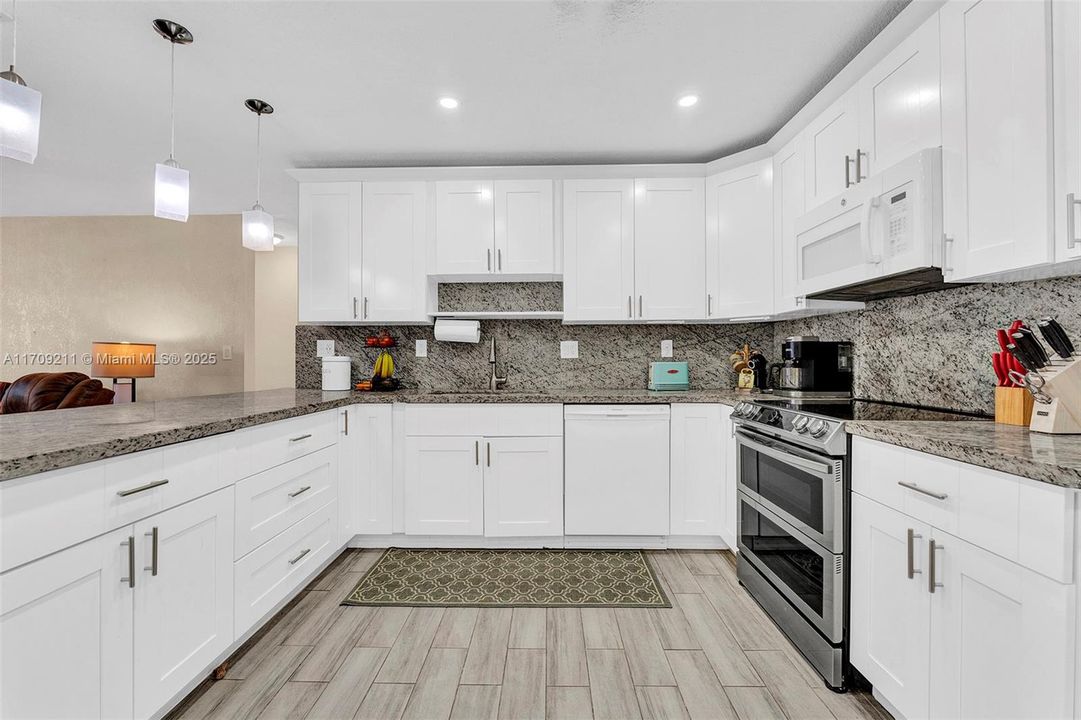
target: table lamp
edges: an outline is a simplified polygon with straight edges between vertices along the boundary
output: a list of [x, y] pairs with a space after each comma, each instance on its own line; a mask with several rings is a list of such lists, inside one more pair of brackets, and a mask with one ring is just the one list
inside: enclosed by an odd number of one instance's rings
[[136, 379], [155, 377], [156, 344], [148, 343], [113, 342], [94, 342], [92, 346], [92, 376], [100, 378], [113, 378], [114, 403], [136, 402]]

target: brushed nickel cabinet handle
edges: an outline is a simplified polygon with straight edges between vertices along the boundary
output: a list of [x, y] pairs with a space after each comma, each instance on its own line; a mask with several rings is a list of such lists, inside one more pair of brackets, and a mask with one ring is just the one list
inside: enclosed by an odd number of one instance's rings
[[492, 270], [492, 253], [491, 249], [487, 249], [487, 269], [490, 273]]
[[289, 439], [289, 442], [298, 442], [312, 437], [312, 434], [308, 433], [310, 434], [305, 434], [295, 437]]
[[486, 462], [488, 467], [492, 466], [491, 465], [491, 447], [490, 443], [486, 443]]
[[502, 272], [502, 260], [501, 249], [497, 249], [497, 267], [498, 271]]
[[127, 540], [120, 543], [121, 547], [126, 546], [128, 551], [128, 576], [120, 578], [120, 583], [127, 583], [129, 588], [135, 588], [135, 540], [134, 536], [129, 536]]
[[897, 484], [901, 486], [928, 496], [938, 500], [946, 500], [948, 496], [947, 494], [934, 492], [920, 487], [917, 484], [903, 481], [898, 481]]
[[861, 158], [868, 154], [857, 148], [855, 160], [855, 164], [856, 182], [857, 184], [867, 179], [862, 173], [862, 169]]
[[1081, 237], [1076, 236], [1076, 221], [1075, 219], [1077, 207], [1081, 207], [1081, 199], [1077, 199], [1074, 193], [1071, 193], [1066, 196], [1067, 206], [1067, 249], [1071, 249], [1081, 243]]
[[303, 486], [297, 490], [288, 494], [288, 497], [294, 498], [310, 490], [312, 486]]
[[639, 318], [643, 318], [643, 296], [639, 294], [638, 303], [638, 314]]
[[943, 260], [943, 272], [952, 272], [954, 269], [950, 261], [952, 258], [952, 249], [954, 241], [953, 237], [943, 234], [943, 241], [944, 245], [943, 252], [944, 257]]
[[712, 315], [712, 298], [711, 294], [707, 294], [707, 317]]
[[344, 433], [347, 437], [349, 434], [349, 413], [347, 409], [344, 413]]
[[354, 319], [358, 319], [358, 298], [354, 296], [353, 299], [353, 315]]
[[145, 533], [146, 536], [151, 538], [151, 566], [144, 567], [144, 571], [150, 571], [152, 576], [158, 576], [158, 552], [159, 528], [155, 526], [150, 532]]
[[935, 539], [930, 539], [928, 545], [929, 549], [928, 558], [928, 592], [934, 594], [937, 588], [945, 587], [944, 585], [936, 581], [936, 551], [943, 549], [941, 545], [936, 543]]
[[475, 463], [478, 467], [480, 465], [479, 458], [479, 439], [475, 443]]
[[363, 300], [363, 318], [366, 319], [369, 317], [369, 299], [366, 295]]
[[294, 558], [288, 561], [290, 565], [294, 565], [307, 555], [312, 549], [309, 548], [302, 551]]
[[910, 579], [914, 578], [914, 575], [922, 573], [922, 570], [915, 569], [914, 565], [915, 545], [914, 540], [918, 538], [922, 538], [922, 535], [916, 533], [910, 527], [907, 531], [907, 577]]
[[851, 181], [850, 168], [853, 162], [852, 157], [846, 154], [845, 157], [845, 189], [849, 188], [853, 184]]
[[628, 318], [633, 318], [633, 303], [632, 296], [628, 294]]
[[163, 479], [133, 488], [118, 491], [117, 495], [121, 497], [126, 497], [146, 491], [169, 483], [169, 479]]

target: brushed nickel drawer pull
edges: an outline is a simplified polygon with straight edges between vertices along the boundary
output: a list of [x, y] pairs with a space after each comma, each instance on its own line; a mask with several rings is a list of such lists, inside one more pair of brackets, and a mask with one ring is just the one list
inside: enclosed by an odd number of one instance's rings
[[150, 532], [146, 532], [144, 535], [151, 538], [151, 566], [144, 567], [144, 571], [150, 571], [153, 577], [158, 575], [158, 557], [159, 535], [159, 529], [156, 525]]
[[943, 549], [943, 546], [937, 544], [935, 540], [931, 539], [929, 543], [928, 567], [929, 571], [928, 580], [928, 591], [933, 594], [937, 588], [944, 587], [943, 583], [936, 582], [936, 551]]
[[295, 491], [288, 494], [289, 498], [294, 498], [298, 496], [311, 489], [312, 486], [304, 486], [299, 489]]
[[310, 551], [310, 548], [309, 548], [302, 551], [294, 558], [288, 561], [290, 565], [294, 565], [307, 555]]
[[129, 536], [127, 540], [120, 543], [121, 547], [126, 546], [128, 551], [128, 576], [119, 578], [121, 583], [127, 583], [129, 588], [135, 588], [135, 540], [134, 536]]
[[162, 479], [137, 487], [119, 491], [116, 494], [121, 497], [126, 497], [167, 484], [170, 481], [167, 479]]
[[915, 569], [914, 564], [915, 547], [913, 542], [917, 538], [922, 538], [922, 535], [916, 533], [910, 527], [907, 531], [907, 577], [910, 579], [914, 578], [914, 575], [922, 573], [922, 570]]
[[344, 413], [344, 433], [347, 437], [349, 433], [349, 413], [347, 409]]
[[920, 487], [916, 484], [903, 481], [898, 481], [898, 485], [931, 497], [938, 500], [946, 500], [948, 496], [947, 494], [934, 492]]
[[490, 443], [486, 443], [486, 456], [487, 454], [486, 463], [489, 468], [491, 465], [491, 447]]
[[298, 442], [312, 437], [312, 434], [308, 433], [295, 437], [289, 439], [289, 442]]
[[475, 463], [478, 467], [480, 465], [479, 460], [479, 440], [475, 442]]

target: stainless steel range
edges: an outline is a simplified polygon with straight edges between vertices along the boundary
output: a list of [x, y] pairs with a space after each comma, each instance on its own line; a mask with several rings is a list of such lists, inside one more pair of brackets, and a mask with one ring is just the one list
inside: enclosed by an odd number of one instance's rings
[[953, 420], [973, 417], [965, 414], [862, 400], [805, 400], [763, 397], [735, 405], [732, 417], [736, 424], [738, 493], [738, 578], [834, 690], [844, 691], [847, 672], [847, 609], [848, 586], [846, 552], [849, 522], [849, 439], [844, 427], [846, 419], [899, 420]]

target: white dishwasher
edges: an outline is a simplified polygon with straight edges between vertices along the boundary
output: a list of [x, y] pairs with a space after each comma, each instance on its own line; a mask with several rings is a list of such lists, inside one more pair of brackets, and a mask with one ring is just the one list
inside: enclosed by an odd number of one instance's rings
[[564, 410], [565, 432], [565, 534], [570, 535], [667, 535], [669, 531], [669, 503], [670, 407], [664, 405], [566, 405]]

